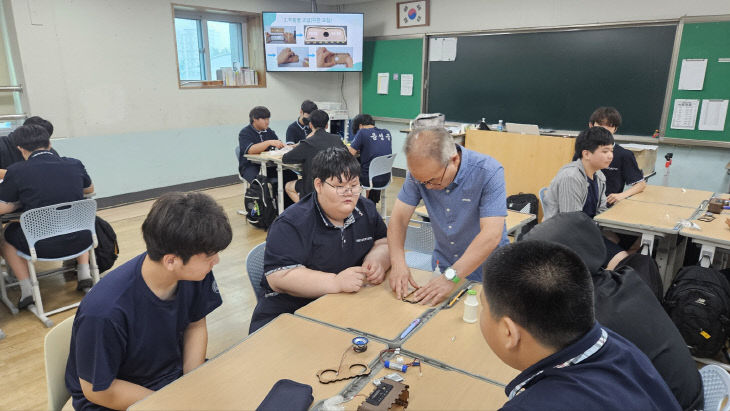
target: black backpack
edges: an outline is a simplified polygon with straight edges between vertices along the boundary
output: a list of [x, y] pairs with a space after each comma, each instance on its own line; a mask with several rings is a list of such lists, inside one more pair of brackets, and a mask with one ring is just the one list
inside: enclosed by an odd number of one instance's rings
[[[538, 210], [538, 198], [533, 194], [519, 192], [519, 194], [511, 195], [507, 197], [506, 201], [508, 209], [520, 212], [533, 214], [537, 216]], [[533, 220], [522, 228], [521, 232], [516, 235], [515, 238], [525, 234], [537, 224], [537, 220]]]
[[725, 277], [716, 270], [695, 265], [684, 267], [680, 270], [665, 297], [664, 307], [670, 317], [679, 330], [693, 355], [699, 357], [714, 357], [724, 346], [730, 330], [730, 285]]
[[117, 241], [117, 237], [112, 227], [108, 222], [97, 216], [95, 222], [95, 227], [98, 243], [94, 251], [98, 268], [100, 274], [111, 268], [118, 257], [119, 251], [119, 247]]
[[250, 184], [244, 195], [244, 201], [247, 221], [254, 226], [259, 228], [268, 229], [278, 214], [278, 210], [275, 193], [272, 184], [266, 176], [258, 175]]

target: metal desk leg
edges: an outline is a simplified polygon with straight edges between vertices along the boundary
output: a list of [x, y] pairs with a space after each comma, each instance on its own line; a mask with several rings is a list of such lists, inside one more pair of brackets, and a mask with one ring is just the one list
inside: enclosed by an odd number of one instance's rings
[[709, 268], [713, 262], [715, 253], [716, 247], [710, 245], [702, 244], [701, 249], [699, 263], [702, 267]]
[[283, 169], [283, 165], [279, 162], [277, 165], [277, 174], [278, 182], [277, 186], [278, 196], [278, 210], [280, 215], [284, 210], [284, 192]]
[[640, 250], [640, 254], [651, 256], [653, 252], [653, 247], [655, 236], [652, 234], [642, 233], [641, 239]]

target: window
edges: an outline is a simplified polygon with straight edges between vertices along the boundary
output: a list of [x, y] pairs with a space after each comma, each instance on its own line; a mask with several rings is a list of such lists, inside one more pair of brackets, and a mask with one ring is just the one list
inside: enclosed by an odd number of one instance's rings
[[260, 16], [249, 13], [207, 9], [203, 10], [187, 6], [173, 5], [178, 73], [181, 88], [216, 87], [262, 86], [260, 79], [263, 75], [251, 60], [263, 61], [263, 57], [252, 59], [249, 53], [249, 40], [260, 25]]

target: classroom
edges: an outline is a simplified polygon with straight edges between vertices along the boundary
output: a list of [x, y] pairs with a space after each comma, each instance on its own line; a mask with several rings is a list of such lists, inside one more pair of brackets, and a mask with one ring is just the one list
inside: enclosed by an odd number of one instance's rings
[[[730, 317], [730, 121], [726, 121], [730, 87], [730, 7], [729, 1], [415, 0], [1, 0], [0, 7], [0, 213], [4, 233], [0, 254], [0, 409], [316, 409], [333, 410], [550, 408], [710, 409], [730, 395], [729, 326], [723, 318]], [[47, 224], [38, 256], [31, 236], [32, 212], [46, 207], [62, 224]], [[48, 237], [61, 235], [85, 246], [44, 261]], [[569, 384], [571, 378], [606, 389], [580, 390]], [[569, 199], [563, 179], [580, 179]], [[705, 294], [682, 293], [701, 282]], [[688, 320], [692, 308], [708, 318]]]

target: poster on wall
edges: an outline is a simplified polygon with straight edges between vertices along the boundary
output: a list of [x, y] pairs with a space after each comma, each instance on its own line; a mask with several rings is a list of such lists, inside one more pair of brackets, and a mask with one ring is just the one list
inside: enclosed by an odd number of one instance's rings
[[264, 12], [262, 15], [267, 71], [362, 71], [363, 45], [363, 13], [294, 13]]

